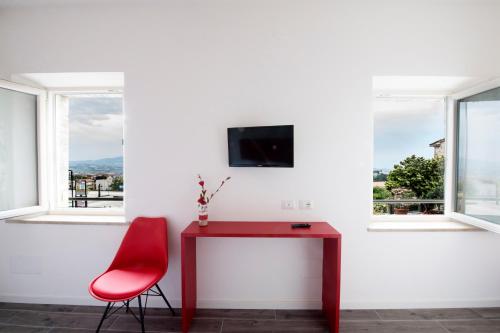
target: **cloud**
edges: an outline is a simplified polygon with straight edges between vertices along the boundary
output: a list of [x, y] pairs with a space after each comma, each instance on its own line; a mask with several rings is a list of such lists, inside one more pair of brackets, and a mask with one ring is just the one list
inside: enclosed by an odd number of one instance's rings
[[114, 97], [71, 97], [69, 101], [69, 118], [70, 140], [70, 160], [88, 160], [119, 156], [123, 155], [122, 154], [123, 122], [122, 99]]
[[376, 100], [374, 103], [374, 168], [390, 168], [406, 157], [414, 154], [418, 156], [433, 157], [433, 149], [429, 147], [430, 143], [444, 137], [445, 133], [445, 112], [443, 100], [396, 99], [388, 100]]
[[92, 125], [96, 122], [108, 119], [110, 115], [122, 114], [123, 110], [122, 103], [122, 98], [114, 97], [71, 97], [69, 100], [70, 122], [84, 123]]

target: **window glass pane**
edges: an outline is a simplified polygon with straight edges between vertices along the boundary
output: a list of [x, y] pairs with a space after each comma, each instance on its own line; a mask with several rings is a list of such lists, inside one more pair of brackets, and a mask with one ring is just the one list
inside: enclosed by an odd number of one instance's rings
[[461, 213], [495, 223], [500, 225], [500, 155], [497, 150], [500, 145], [500, 88], [481, 93], [459, 101], [458, 108], [458, 169], [456, 210]]
[[440, 98], [382, 97], [374, 100], [374, 158], [373, 181], [373, 214], [377, 215], [396, 214], [444, 214], [444, 182], [445, 128], [445, 107], [444, 100]]
[[37, 96], [11, 90], [0, 88], [0, 211], [29, 207], [38, 205], [38, 181], [37, 158]]
[[66, 135], [67, 144], [59, 147], [66, 150], [67, 170], [69, 170], [67, 177], [69, 185], [65, 190], [69, 190], [67, 204], [71, 207], [110, 208], [123, 207], [123, 119], [122, 96], [118, 94], [95, 94], [77, 95], [66, 95], [60, 103], [59, 113], [67, 115], [61, 119], [66, 119], [67, 137]]

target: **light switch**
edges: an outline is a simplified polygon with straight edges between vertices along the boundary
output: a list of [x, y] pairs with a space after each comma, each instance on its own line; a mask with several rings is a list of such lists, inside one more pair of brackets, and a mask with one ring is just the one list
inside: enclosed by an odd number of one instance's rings
[[292, 210], [295, 209], [295, 202], [292, 200], [282, 200], [281, 205], [282, 209]]
[[302, 210], [309, 210], [313, 209], [313, 201], [311, 200], [300, 200], [299, 203], [299, 208]]

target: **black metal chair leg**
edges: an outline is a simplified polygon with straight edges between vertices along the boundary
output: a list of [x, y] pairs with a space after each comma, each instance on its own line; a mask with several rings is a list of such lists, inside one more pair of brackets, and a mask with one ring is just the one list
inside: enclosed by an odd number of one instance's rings
[[145, 333], [144, 319], [144, 315], [143, 311], [142, 306], [141, 296], [139, 295], [138, 297], [139, 311], [141, 327], [142, 333]]
[[104, 321], [105, 320], [110, 308], [112, 304], [110, 301], [107, 305], [107, 306], [104, 312], [100, 322], [96, 330], [96, 333], [98, 333], [99, 332], [102, 325]]
[[129, 311], [129, 306], [130, 300], [127, 300], [126, 305], [126, 313], [130, 312]]
[[159, 292], [162, 297], [168, 306], [173, 316], [175, 316], [175, 312], [171, 306], [167, 299], [158, 285], [157, 283], [156, 285], [155, 285]]

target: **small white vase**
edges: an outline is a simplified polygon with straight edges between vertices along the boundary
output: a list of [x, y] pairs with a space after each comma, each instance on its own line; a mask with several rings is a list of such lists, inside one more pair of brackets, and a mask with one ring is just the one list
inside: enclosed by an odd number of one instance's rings
[[198, 220], [199, 226], [207, 226], [208, 224], [208, 205], [202, 205], [200, 204], [198, 208], [199, 208], [198, 213]]

